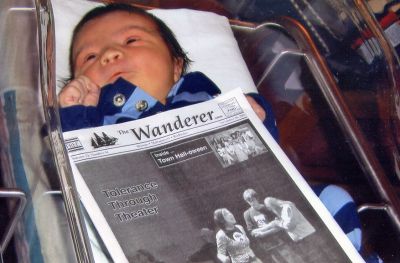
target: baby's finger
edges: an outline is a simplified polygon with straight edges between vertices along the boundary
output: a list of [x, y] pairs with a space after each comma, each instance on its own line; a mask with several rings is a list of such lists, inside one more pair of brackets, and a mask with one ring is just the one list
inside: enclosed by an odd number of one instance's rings
[[64, 88], [63, 89], [60, 93], [58, 97], [59, 97], [59, 105], [62, 107], [66, 107], [80, 104], [79, 102], [81, 99], [81, 94], [82, 96], [80, 89], [73, 85], [72, 85]]
[[98, 86], [89, 79], [90, 78], [85, 77], [84, 79], [87, 92], [83, 101], [83, 104], [86, 106], [95, 106], [99, 103], [98, 102], [100, 94], [100, 87]]
[[61, 107], [64, 107], [83, 104], [84, 98], [85, 98], [87, 93], [88, 93], [88, 89], [86, 87], [85, 79], [79, 78], [73, 80], [64, 87], [61, 92], [59, 96], [59, 103]]
[[72, 81], [70, 85], [76, 86], [75, 87], [79, 90], [81, 94], [80, 99], [80, 104], [82, 104], [88, 92], [88, 90], [86, 82], [82, 77], [78, 77], [78, 78]]
[[264, 121], [266, 117], [266, 113], [264, 109], [251, 97], [250, 96], [246, 96], [246, 97], [252, 108], [257, 115], [261, 121]]

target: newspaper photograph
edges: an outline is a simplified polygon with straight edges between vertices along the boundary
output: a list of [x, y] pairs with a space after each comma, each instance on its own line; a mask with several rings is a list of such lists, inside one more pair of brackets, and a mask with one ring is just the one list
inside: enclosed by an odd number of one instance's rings
[[192, 262], [291, 262], [295, 263], [346, 262], [364, 262], [345, 235], [252, 110], [241, 91], [235, 90], [209, 101], [180, 109], [163, 112], [151, 117], [124, 123], [64, 133], [64, 140], [81, 200], [114, 262], [157, 262], [161, 263]]

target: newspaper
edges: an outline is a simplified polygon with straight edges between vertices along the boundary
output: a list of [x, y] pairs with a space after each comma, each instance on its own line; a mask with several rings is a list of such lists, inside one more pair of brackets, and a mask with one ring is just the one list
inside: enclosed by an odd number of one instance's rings
[[163, 262], [167, 263], [186, 262], [273, 262], [364, 262], [345, 235], [252, 110], [241, 91], [235, 90], [203, 103], [158, 114], [154, 116], [125, 123], [64, 133], [64, 138], [81, 200], [114, 262]]

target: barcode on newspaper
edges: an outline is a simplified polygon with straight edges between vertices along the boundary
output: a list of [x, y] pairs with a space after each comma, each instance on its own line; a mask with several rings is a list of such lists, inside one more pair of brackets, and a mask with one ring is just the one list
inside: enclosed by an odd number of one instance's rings
[[83, 149], [83, 146], [79, 139], [76, 137], [74, 138], [66, 139], [65, 141], [65, 145], [68, 152], [71, 152], [81, 150]]
[[236, 99], [237, 98], [233, 98], [229, 99], [220, 103], [217, 104], [224, 113], [226, 117], [229, 117], [243, 113], [243, 111]]

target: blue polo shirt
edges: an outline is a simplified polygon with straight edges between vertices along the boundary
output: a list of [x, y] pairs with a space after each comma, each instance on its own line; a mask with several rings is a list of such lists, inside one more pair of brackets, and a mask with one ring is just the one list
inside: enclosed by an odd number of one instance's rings
[[[164, 105], [148, 94], [142, 89], [123, 79], [119, 78], [116, 82], [107, 85], [102, 88], [97, 106], [90, 106], [76, 105], [60, 109], [60, 117], [63, 131], [68, 131], [119, 123], [138, 119], [146, 117], [169, 110], [179, 108], [208, 100], [220, 94], [220, 90], [210, 79], [200, 72], [191, 72], [183, 76], [171, 89]], [[264, 121], [264, 125], [277, 140], [278, 133], [274, 116], [272, 109], [265, 99], [256, 93], [247, 94], [252, 97], [263, 107], [266, 112], [267, 117]]]

